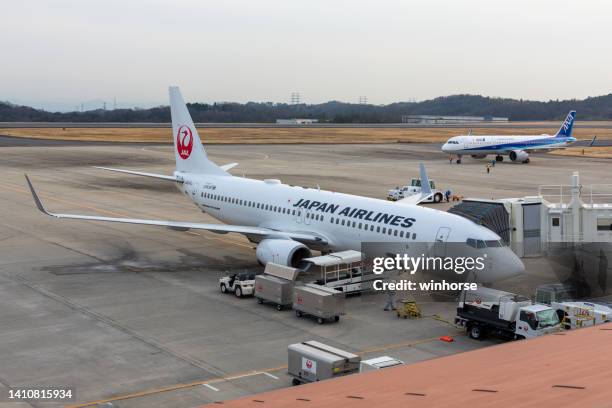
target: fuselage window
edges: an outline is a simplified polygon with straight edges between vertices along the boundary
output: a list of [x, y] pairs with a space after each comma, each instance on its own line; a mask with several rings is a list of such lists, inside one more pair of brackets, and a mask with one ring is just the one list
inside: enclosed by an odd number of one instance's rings
[[320, 221], [323, 222], [324, 221], [324, 217], [322, 214], [320, 217]]
[[295, 215], [296, 211], [294, 210], [292, 210], [292, 215]]
[[362, 223], [359, 223], [358, 226], [359, 229], [362, 229]]
[[380, 231], [380, 226], [377, 226], [376, 228], [376, 232], [379, 233]]
[[398, 231], [396, 230], [394, 230], [394, 234], [392, 235], [397, 236], [398, 236]]
[[344, 227], [345, 223], [345, 220], [343, 219], [341, 223], [341, 225], [343, 225]]
[[417, 233], [413, 233], [412, 235], [412, 239], [415, 240], [417, 235], [415, 234]]
[[382, 229], [382, 233], [385, 234], [386, 234], [386, 227], [383, 227]]
[[356, 223], [354, 220], [352, 223], [352, 227], [355, 228], [356, 228]]
[[374, 225], [371, 225], [370, 227], [370, 231], [374, 231]]
[[334, 223], [334, 219], [335, 218], [331, 217], [330, 222], [333, 223]]
[[403, 238], [404, 236], [404, 231], [400, 231], [400, 237]]

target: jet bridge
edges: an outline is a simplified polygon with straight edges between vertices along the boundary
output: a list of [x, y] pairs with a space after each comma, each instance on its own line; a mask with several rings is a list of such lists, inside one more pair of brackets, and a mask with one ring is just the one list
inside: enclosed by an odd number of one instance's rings
[[463, 202], [451, 208], [448, 212], [461, 216], [490, 229], [499, 235], [506, 244], [510, 244], [510, 217], [503, 203], [491, 200], [481, 200], [465, 199]]

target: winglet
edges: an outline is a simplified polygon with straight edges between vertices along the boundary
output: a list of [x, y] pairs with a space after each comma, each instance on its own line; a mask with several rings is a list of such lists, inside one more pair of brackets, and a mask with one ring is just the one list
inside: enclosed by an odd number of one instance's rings
[[45, 209], [36, 192], [27, 174], [24, 174], [30, 190], [36, 205], [38, 209], [42, 212], [47, 215], [52, 215]]
[[595, 143], [597, 136], [595, 135], [591, 141], [589, 145], [589, 147], [592, 147]]
[[424, 165], [421, 161], [420, 165], [420, 169], [421, 189], [421, 194], [423, 197], [428, 196], [432, 194], [431, 186]]

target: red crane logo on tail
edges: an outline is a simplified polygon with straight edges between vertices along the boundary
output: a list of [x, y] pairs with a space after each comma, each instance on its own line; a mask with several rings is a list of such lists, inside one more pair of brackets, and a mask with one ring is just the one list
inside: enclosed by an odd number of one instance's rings
[[192, 151], [193, 146], [193, 142], [192, 131], [187, 125], [183, 125], [179, 127], [176, 138], [176, 144], [179, 156], [183, 159], [187, 159], [190, 155]]

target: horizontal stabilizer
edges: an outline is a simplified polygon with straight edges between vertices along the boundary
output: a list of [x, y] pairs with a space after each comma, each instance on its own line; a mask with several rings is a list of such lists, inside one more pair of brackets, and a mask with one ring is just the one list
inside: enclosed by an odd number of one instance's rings
[[166, 180], [181, 183], [183, 182], [183, 180], [174, 176], [161, 175], [159, 174], [143, 172], [126, 170], [110, 168], [105, 167], [93, 166], [94, 168], [123, 173], [128, 174], [148, 177]]
[[224, 165], [220, 166], [220, 168], [226, 171], [227, 171], [237, 166], [239, 164], [237, 163], [231, 163]]

